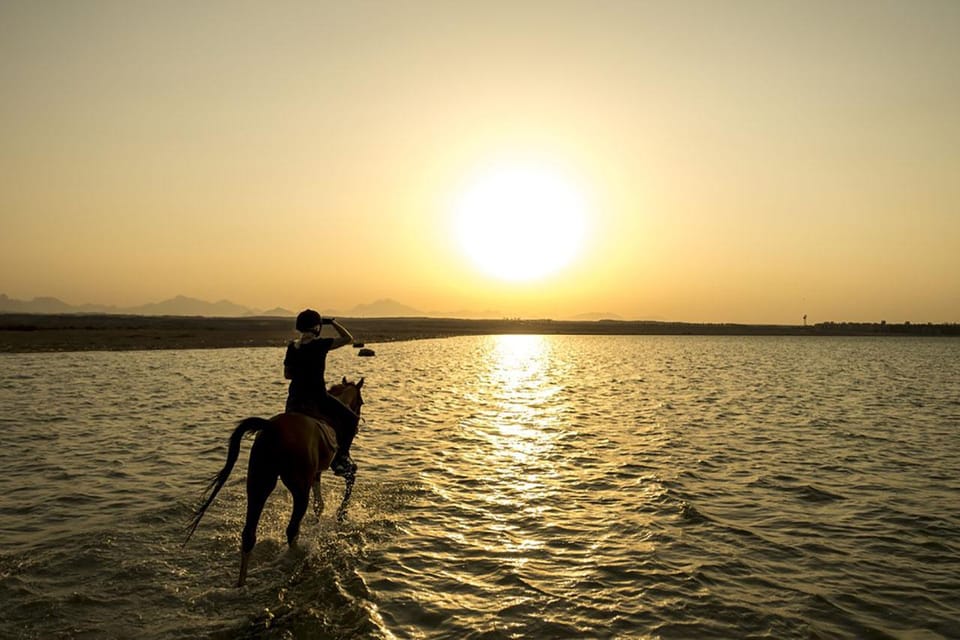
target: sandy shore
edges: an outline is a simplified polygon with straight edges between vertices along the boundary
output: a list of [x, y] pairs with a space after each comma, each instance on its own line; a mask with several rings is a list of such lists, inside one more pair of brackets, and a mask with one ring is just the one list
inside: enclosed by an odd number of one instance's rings
[[[245, 318], [159, 317], [107, 315], [68, 315], [0, 314], [0, 353], [85, 351], [90, 350], [134, 350], [256, 347], [281, 347], [295, 337], [292, 318]], [[827, 324], [808, 327], [771, 325], [703, 324], [651, 322], [519, 320], [482, 320], [431, 318], [340, 318], [358, 342], [373, 344], [392, 341], [437, 338], [466, 335], [519, 334], [652, 335], [960, 335], [960, 325], [921, 325]]]

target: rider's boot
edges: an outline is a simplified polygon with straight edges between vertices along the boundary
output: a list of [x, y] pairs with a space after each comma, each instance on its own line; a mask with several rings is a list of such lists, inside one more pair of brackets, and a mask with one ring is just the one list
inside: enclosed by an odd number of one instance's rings
[[348, 452], [341, 455], [338, 451], [330, 467], [334, 474], [340, 477], [345, 477], [351, 474], [355, 474], [357, 466], [350, 456]]

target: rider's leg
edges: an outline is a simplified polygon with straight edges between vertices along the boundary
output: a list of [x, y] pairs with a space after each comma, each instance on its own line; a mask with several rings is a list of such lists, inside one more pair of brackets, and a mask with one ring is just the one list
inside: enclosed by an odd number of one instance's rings
[[352, 442], [358, 430], [359, 416], [334, 397], [328, 395], [328, 399], [325, 403], [322, 410], [329, 419], [337, 434], [338, 444], [338, 450], [331, 467], [337, 475], [343, 475], [355, 466], [350, 458], [349, 453]]

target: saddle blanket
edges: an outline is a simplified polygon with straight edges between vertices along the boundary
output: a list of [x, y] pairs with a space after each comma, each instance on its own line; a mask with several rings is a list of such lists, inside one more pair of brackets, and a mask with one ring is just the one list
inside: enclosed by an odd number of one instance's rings
[[333, 428], [329, 424], [321, 420], [317, 420], [317, 426], [321, 436], [322, 441], [334, 452], [338, 450], [338, 446], [336, 434]]

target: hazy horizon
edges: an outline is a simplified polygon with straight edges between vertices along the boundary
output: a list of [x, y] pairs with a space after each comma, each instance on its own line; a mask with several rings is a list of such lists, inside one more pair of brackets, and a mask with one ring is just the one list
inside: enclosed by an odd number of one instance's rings
[[12, 2], [0, 4], [0, 136], [0, 292], [18, 300], [48, 295], [72, 304], [143, 305], [180, 295], [265, 309], [345, 309], [388, 298], [420, 310], [496, 310], [505, 317], [566, 318], [587, 312], [679, 322], [786, 324], [829, 321], [960, 322], [960, 82], [960, 3], [948, 1], [841, 3], [554, 1], [451, 3], [427, 0], [407, 3], [136, 4], [99, 0], [80, 4]]
[[[934, 322], [921, 318], [818, 318], [802, 317], [793, 322], [772, 323], [756, 322], [738, 322], [732, 323], [688, 320], [675, 318], [647, 317], [624, 317], [612, 312], [587, 311], [564, 316], [511, 316], [495, 310], [468, 310], [419, 309], [388, 298], [337, 309], [327, 308], [318, 309], [322, 314], [344, 318], [384, 318], [417, 317], [440, 319], [508, 320], [535, 321], [542, 320], [586, 322], [592, 321], [645, 322], [668, 324], [737, 324], [759, 326], [769, 325], [792, 326], [827, 324], [835, 324], [950, 325], [957, 322]], [[47, 314], [126, 314], [150, 316], [170, 316], [241, 317], [257, 316], [294, 317], [298, 310], [277, 306], [266, 309], [254, 307], [235, 301], [224, 299], [209, 301], [178, 295], [168, 299], [129, 306], [106, 305], [95, 303], [73, 303], [54, 297], [42, 296], [27, 300], [11, 298], [0, 291], [0, 313]], [[50, 305], [67, 305], [67, 309], [51, 309]]]

